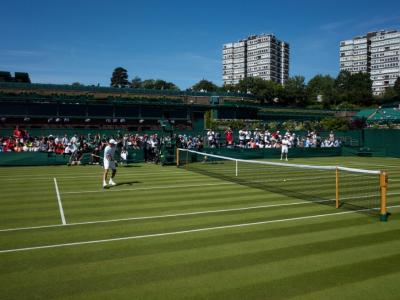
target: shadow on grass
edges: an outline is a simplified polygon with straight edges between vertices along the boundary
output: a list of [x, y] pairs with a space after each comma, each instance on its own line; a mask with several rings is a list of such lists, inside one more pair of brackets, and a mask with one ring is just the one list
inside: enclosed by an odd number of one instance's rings
[[143, 183], [139, 181], [122, 181], [120, 182], [119, 182], [115, 185], [116, 187], [119, 186], [127, 185], [128, 186], [132, 186], [134, 184], [139, 183]]

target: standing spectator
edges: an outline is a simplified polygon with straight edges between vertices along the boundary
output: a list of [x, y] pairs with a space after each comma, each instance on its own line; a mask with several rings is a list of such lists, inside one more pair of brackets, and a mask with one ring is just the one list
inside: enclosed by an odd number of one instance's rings
[[243, 129], [239, 130], [239, 147], [244, 148], [245, 144], [246, 135], [245, 130], [246, 129]]
[[121, 159], [121, 163], [126, 166], [128, 165], [127, 158], [128, 160], [128, 153], [126, 149], [127, 148], [122, 148], [120, 155]]
[[64, 147], [66, 147], [68, 145], [69, 141], [67, 134], [64, 134], [64, 136], [61, 141]]
[[285, 135], [282, 140], [281, 152], [281, 156], [280, 160], [284, 159], [283, 158], [283, 156], [285, 156], [285, 160], [288, 161], [288, 147], [289, 147], [288, 143], [289, 143], [287, 139], [287, 136]]
[[23, 138], [23, 136], [22, 132], [19, 128], [19, 126], [16, 126], [13, 132], [13, 136], [15, 139], [19, 139]]
[[207, 138], [209, 147], [213, 147], [214, 149], [215, 145], [215, 134], [213, 130], [211, 129], [209, 129], [207, 133]]
[[231, 129], [232, 128], [228, 128], [225, 132], [225, 137], [226, 145], [229, 149], [230, 148], [233, 146], [233, 133]]

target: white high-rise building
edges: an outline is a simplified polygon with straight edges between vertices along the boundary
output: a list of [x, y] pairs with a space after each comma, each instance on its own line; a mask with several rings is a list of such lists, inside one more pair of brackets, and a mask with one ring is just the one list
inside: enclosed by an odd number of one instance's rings
[[371, 32], [363, 36], [357, 37], [351, 40], [341, 41], [340, 46], [340, 69], [349, 71], [353, 74], [359, 72], [368, 72], [372, 81], [372, 90], [375, 95], [383, 94], [386, 88], [393, 86], [397, 78], [400, 77], [400, 31], [387, 31], [383, 30], [376, 32]]
[[248, 77], [259, 77], [268, 80], [272, 80], [282, 84], [289, 78], [289, 45], [279, 40], [272, 34], [263, 34], [261, 35], [254, 35], [235, 43], [230, 43], [223, 45], [223, 80], [225, 84], [236, 84], [242, 79]]

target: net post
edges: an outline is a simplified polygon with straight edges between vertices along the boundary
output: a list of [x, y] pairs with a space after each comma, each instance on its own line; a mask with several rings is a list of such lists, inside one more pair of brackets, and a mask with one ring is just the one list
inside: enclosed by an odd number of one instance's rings
[[388, 217], [387, 206], [387, 190], [388, 180], [388, 176], [387, 172], [383, 171], [381, 171], [380, 176], [380, 220], [383, 221], [387, 221]]
[[235, 160], [235, 174], [237, 178], [238, 175], [238, 160]]
[[176, 166], [179, 167], [180, 165], [179, 160], [180, 162], [180, 154], [178, 146], [176, 149]]
[[337, 166], [336, 169], [335, 176], [336, 182], [335, 186], [336, 196], [335, 195], [336, 202], [336, 208], [339, 208], [340, 207], [339, 196], [339, 170]]

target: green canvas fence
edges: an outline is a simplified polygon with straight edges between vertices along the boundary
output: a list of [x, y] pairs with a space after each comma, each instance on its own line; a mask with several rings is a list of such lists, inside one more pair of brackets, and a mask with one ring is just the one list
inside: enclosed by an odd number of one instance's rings
[[400, 130], [396, 129], [365, 129], [364, 134], [365, 140], [364, 147], [371, 149], [373, 151], [379, 151], [380, 155], [379, 156], [400, 157]]
[[[22, 152], [18, 153], [12, 152], [7, 152], [5, 153], [0, 153], [0, 166], [35, 166], [58, 165], [66, 165], [69, 161], [69, 156], [60, 154], [39, 152]], [[144, 154], [142, 150], [130, 150], [128, 157], [128, 162], [135, 163], [144, 161]], [[84, 155], [81, 161], [82, 164], [88, 164], [90, 161], [90, 154], [84, 154]]]

